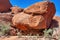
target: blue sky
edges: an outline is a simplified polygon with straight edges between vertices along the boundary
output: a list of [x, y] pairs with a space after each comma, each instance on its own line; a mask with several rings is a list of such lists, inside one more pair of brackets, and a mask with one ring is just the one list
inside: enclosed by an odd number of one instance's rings
[[[15, 5], [21, 7], [21, 8], [25, 8], [37, 2], [41, 2], [43, 0], [10, 0], [10, 3], [14, 6]], [[51, 2], [54, 2], [56, 7], [56, 16], [60, 16], [60, 0], [51, 0]]]

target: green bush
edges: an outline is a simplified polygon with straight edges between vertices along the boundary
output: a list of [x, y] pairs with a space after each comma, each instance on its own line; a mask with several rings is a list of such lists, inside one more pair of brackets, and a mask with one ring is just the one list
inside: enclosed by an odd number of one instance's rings
[[10, 23], [7, 24], [3, 22], [0, 22], [0, 36], [6, 35], [8, 33], [10, 29]]

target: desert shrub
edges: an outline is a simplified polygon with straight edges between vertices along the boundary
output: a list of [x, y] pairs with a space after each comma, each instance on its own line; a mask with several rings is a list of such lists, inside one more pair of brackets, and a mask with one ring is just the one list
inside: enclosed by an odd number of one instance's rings
[[53, 30], [51, 29], [47, 29], [49, 30], [45, 29], [44, 31], [44, 35], [45, 37], [49, 37], [52, 36], [53, 32]]
[[10, 27], [10, 23], [6, 24], [5, 22], [0, 22], [0, 36], [7, 35], [9, 31]]

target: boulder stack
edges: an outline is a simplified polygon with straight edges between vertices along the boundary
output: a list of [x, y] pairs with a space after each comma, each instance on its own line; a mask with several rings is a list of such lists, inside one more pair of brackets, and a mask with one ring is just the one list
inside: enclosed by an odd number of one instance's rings
[[52, 19], [55, 14], [56, 11], [54, 3], [50, 2], [39, 2], [37, 3], [36, 3], [32, 5], [27, 8], [24, 9], [24, 11], [16, 15], [14, 15], [13, 19], [12, 17], [12, 22], [15, 27], [22, 30], [37, 29], [45, 29], [49, 27]]

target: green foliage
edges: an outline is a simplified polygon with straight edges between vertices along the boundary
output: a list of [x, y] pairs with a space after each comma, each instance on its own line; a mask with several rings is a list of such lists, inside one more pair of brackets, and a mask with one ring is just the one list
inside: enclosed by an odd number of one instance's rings
[[[47, 37], [51, 36], [53, 32], [53, 30], [51, 29], [47, 29], [49, 30], [45, 29], [44, 32], [44, 36]], [[51, 34], [51, 35], [50, 36], [50, 34]]]
[[3, 22], [0, 22], [0, 36], [2, 36], [6, 34], [6, 32], [9, 32], [10, 27], [10, 23], [7, 24]]

